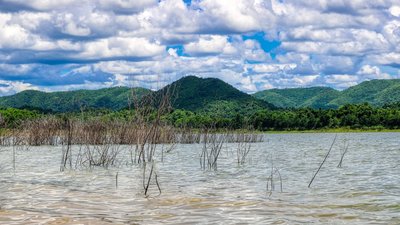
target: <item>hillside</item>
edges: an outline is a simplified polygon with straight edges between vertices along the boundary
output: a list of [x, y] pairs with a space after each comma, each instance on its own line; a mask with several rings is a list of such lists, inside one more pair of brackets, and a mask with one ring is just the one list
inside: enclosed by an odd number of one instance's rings
[[378, 80], [366, 81], [342, 91], [338, 91], [334, 89], [326, 87], [297, 88], [285, 89], [275, 89], [267, 90], [255, 93], [253, 96], [259, 99], [267, 101], [279, 107], [288, 108], [300, 108], [304, 107], [319, 108], [336, 108], [349, 103], [355, 104], [367, 102], [375, 106], [381, 106], [385, 104], [396, 102], [400, 102], [400, 79], [394, 79], [392, 80]]
[[[262, 108], [275, 108], [274, 106], [264, 101], [260, 100], [240, 91], [219, 79], [213, 78], [200, 78], [193, 76], [187, 76], [171, 84], [156, 92], [141, 88], [135, 88], [139, 96], [143, 96], [151, 94], [153, 99], [157, 99], [160, 95], [168, 90], [173, 90], [172, 102], [175, 109], [182, 109], [201, 112], [210, 112], [222, 115], [250, 112]], [[126, 108], [130, 105], [128, 100], [131, 93], [132, 89], [125, 87], [115, 87], [96, 90], [84, 90], [48, 93], [39, 91], [27, 90], [14, 95], [0, 98], [0, 107], [29, 108], [34, 108], [46, 111], [59, 112], [71, 112], [88, 109], [98, 109], [102, 108], [116, 110]]]
[[248, 94], [242, 92], [230, 85], [219, 79], [213, 78], [200, 78], [193, 76], [187, 76], [175, 82], [156, 92], [155, 95], [159, 96], [168, 90], [172, 90], [173, 95], [172, 100], [173, 108], [194, 111], [221, 113], [245, 113], [248, 111], [252, 111], [263, 108], [276, 108], [271, 104], [257, 99]]
[[280, 89], [275, 89], [267, 90], [255, 93], [254, 96], [259, 99], [267, 101], [279, 107], [285, 108], [289, 108], [312, 107], [322, 107], [324, 106], [336, 97], [339, 91], [326, 87], [313, 87], [309, 88], [302, 88]]
[[[83, 90], [59, 92], [53, 92], [49, 93], [31, 90], [23, 91], [14, 95], [2, 97], [0, 99], [0, 107], [27, 108], [37, 108], [45, 111], [60, 112], [71, 112], [89, 109], [98, 109], [102, 108], [116, 110], [126, 108], [130, 105], [128, 100], [132, 93], [132, 89], [125, 87], [115, 87], [111, 88], [107, 88], [95, 90]], [[150, 93], [152, 91], [142, 88], [135, 88], [134, 90], [137, 95], [140, 96]]]
[[349, 103], [360, 103], [367, 102], [373, 105], [377, 106], [381, 106], [385, 104], [396, 102], [400, 102], [400, 78], [395, 80], [375, 80], [367, 81], [363, 82], [358, 85], [349, 88], [341, 92], [340, 96], [329, 103], [330, 106], [337, 107], [344, 104]]
[[[211, 112], [217, 115], [232, 115], [237, 114], [246, 115], [259, 109], [280, 107], [285, 108], [301, 108], [306, 107], [317, 108], [337, 108], [344, 104], [351, 103], [355, 104], [367, 102], [376, 106], [380, 106], [400, 101], [400, 80], [377, 80], [367, 81], [342, 91], [326, 87], [297, 88], [285, 89], [275, 89], [267, 90], [256, 93], [252, 96], [242, 92], [219, 79], [213, 78], [200, 78], [193, 76], [187, 76], [156, 92], [141, 88], [134, 89], [139, 97], [151, 94], [156, 98], [169, 89], [174, 90], [172, 98], [173, 108], [201, 112]], [[39, 91], [27, 90], [11, 96], [0, 97], [0, 107], [29, 108], [35, 108], [53, 112], [71, 112], [89, 109], [105, 109], [118, 110], [128, 107], [132, 89], [125, 87], [115, 87], [96, 90], [83, 90], [47, 93]]]

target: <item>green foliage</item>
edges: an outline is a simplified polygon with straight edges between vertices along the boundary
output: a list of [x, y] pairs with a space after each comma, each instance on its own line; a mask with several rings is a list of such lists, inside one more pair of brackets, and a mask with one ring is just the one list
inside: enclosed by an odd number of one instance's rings
[[[282, 108], [277, 108], [266, 102], [244, 93], [218, 79], [212, 78], [203, 79], [192, 76], [187, 76], [156, 92], [152, 92], [145, 89], [135, 89], [132, 96], [132, 89], [121, 87], [104, 89], [92, 91], [83, 90], [79, 91], [46, 93], [37, 91], [27, 91], [11, 96], [0, 98], [0, 105], [10, 105], [24, 109], [13, 109], [9, 108], [0, 110], [2, 127], [17, 127], [22, 121], [36, 118], [42, 116], [37, 109], [41, 112], [54, 113], [61, 119], [70, 117], [84, 120], [111, 121], [134, 121], [143, 110], [149, 111], [145, 120], [150, 121], [156, 117], [156, 103], [167, 93], [171, 94], [172, 107], [165, 111], [162, 116], [162, 122], [178, 127], [202, 128], [207, 127], [234, 129], [281, 130], [303, 130], [349, 128], [353, 129], [374, 128], [396, 129], [400, 128], [400, 80], [380, 80], [365, 82], [341, 92], [328, 88], [321, 87], [302, 89], [270, 90], [255, 94], [254, 96], [270, 100]], [[129, 101], [134, 96], [138, 96], [137, 103], [143, 103], [148, 99], [150, 104], [137, 108], [128, 109]], [[370, 104], [364, 103], [360, 104], [357, 102], [373, 102]], [[356, 102], [351, 104], [343, 104], [347, 102]]]
[[21, 124], [21, 122], [32, 119], [37, 118], [40, 116], [36, 111], [26, 110], [25, 109], [21, 110], [21, 109], [8, 108], [6, 109], [1, 109], [0, 112], [0, 127], [5, 128], [12, 128], [16, 127]]
[[[262, 131], [271, 130], [308, 130], [331, 129], [343, 128], [346, 129], [367, 129], [371, 128], [388, 129], [400, 129], [400, 102], [398, 103], [389, 104], [382, 107], [374, 107], [366, 103], [362, 104], [348, 104], [343, 106], [338, 109], [314, 109], [310, 108], [292, 109], [281, 109], [277, 110], [261, 109], [245, 113], [239, 111], [235, 113], [224, 113], [223, 109], [213, 111], [213, 109], [195, 112], [187, 110], [177, 109], [162, 115], [162, 122], [179, 128], [196, 128], [213, 127], [219, 129], [253, 129]], [[109, 122], [117, 121], [122, 122], [135, 121], [136, 112], [133, 110], [126, 110], [114, 111], [105, 109], [80, 112], [57, 114], [58, 119], [72, 118], [87, 121], [91, 120]], [[42, 115], [35, 111], [15, 109], [8, 108], [0, 111], [2, 127], [12, 128], [17, 127], [23, 121], [37, 118]], [[155, 118], [155, 113], [150, 113], [145, 121], [150, 121]], [[230, 109], [230, 104], [226, 105], [228, 112]]]
[[357, 104], [367, 102], [373, 105], [377, 106], [381, 106], [387, 103], [396, 102], [400, 101], [400, 80], [378, 80], [366, 81], [358, 85], [349, 88], [343, 91], [342, 92], [339, 97], [330, 102], [329, 104], [336, 107], [346, 104]]
[[379, 127], [389, 129], [396, 129], [400, 128], [400, 110], [399, 108], [400, 102], [392, 107], [388, 106], [384, 108], [377, 108], [367, 104], [347, 105], [343, 106], [338, 109], [314, 109], [310, 108], [294, 109], [270, 110], [264, 109], [256, 111], [247, 116], [239, 113], [226, 116], [217, 111], [214, 115], [212, 112], [194, 112], [183, 110], [176, 110], [164, 118], [168, 123], [177, 127], [184, 127], [201, 128], [207, 126], [214, 126], [217, 128], [240, 129], [254, 129], [263, 131], [268, 130], [307, 130], [328, 129], [345, 128], [354, 129], [375, 128]]
[[317, 109], [321, 108], [323, 109], [338, 108], [346, 104], [355, 104], [368, 103], [374, 106], [382, 106], [387, 103], [400, 102], [400, 79], [394, 79], [392, 80], [378, 80], [366, 81], [358, 85], [349, 88], [343, 91], [338, 91], [331, 88], [321, 87], [282, 89], [275, 89], [262, 91], [254, 94], [254, 97], [267, 101], [277, 106], [284, 108], [300, 108], [309, 107]]
[[397, 108], [376, 108], [366, 103], [356, 105], [348, 104], [343, 106], [338, 109], [325, 109], [327, 110], [309, 108], [286, 110], [273, 111], [263, 110], [257, 112], [251, 117], [250, 122], [255, 129], [262, 130], [307, 130], [341, 128], [347, 128], [358, 129], [374, 127], [382, 127], [392, 129], [398, 129], [400, 126], [400, 110]]
[[151, 92], [150, 90], [139, 88], [132, 89], [125, 87], [115, 87], [113, 88], [108, 88], [96, 90], [84, 90], [48, 93], [30, 90], [21, 92], [17, 94], [0, 98], [0, 106], [7, 107], [33, 109], [31, 108], [38, 109], [48, 112], [69, 112], [84, 111], [92, 109], [106, 109], [119, 110], [128, 107], [130, 103], [128, 99], [132, 99], [132, 91], [134, 91], [136, 95], [140, 97]]
[[219, 79], [213, 78], [200, 78], [193, 76], [187, 76], [167, 86], [154, 94], [156, 97], [169, 90], [172, 94], [171, 98], [172, 104], [175, 109], [182, 109], [197, 112], [202, 112], [209, 111], [211, 106], [215, 110], [221, 110], [225, 113], [235, 113], [235, 111], [247, 109], [251, 110], [265, 108], [274, 108], [274, 106], [266, 102], [256, 99], [250, 95], [247, 94], [240, 91]]
[[331, 88], [323, 87], [313, 87], [309, 88], [301, 88], [279, 89], [275, 89], [267, 90], [255, 93], [253, 96], [260, 99], [267, 101], [279, 107], [284, 108], [297, 108], [304, 107], [323, 108], [330, 101], [338, 95], [339, 91], [335, 90]]

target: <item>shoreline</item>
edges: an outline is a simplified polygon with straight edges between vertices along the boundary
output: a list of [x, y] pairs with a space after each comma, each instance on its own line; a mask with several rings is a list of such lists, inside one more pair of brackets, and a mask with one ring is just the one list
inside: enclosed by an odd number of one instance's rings
[[346, 129], [339, 128], [335, 129], [326, 129], [306, 130], [292, 130], [272, 131], [258, 131], [258, 132], [267, 134], [271, 134], [300, 133], [396, 133], [400, 133], [400, 129]]

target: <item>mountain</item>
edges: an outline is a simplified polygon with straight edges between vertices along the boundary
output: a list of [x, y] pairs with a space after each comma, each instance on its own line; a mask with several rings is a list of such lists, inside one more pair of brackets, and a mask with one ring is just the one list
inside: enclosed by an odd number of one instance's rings
[[[148, 99], [157, 99], [169, 90], [172, 91], [171, 101], [174, 109], [183, 109], [192, 111], [211, 112], [220, 115], [244, 114], [258, 109], [271, 108], [276, 107], [264, 101], [257, 99], [250, 95], [240, 91], [219, 79], [213, 78], [200, 78], [193, 76], [187, 76], [178, 80], [158, 91], [154, 92], [141, 88], [135, 88], [134, 90], [139, 97], [148, 96]], [[125, 87], [115, 87], [96, 90], [84, 90], [46, 93], [45, 92], [29, 90], [21, 92], [11, 96], [0, 97], [0, 107], [28, 108], [39, 109], [44, 111], [59, 112], [71, 112], [78, 111], [82, 109], [100, 109], [102, 108], [116, 110], [127, 108], [130, 104], [128, 100], [131, 98], [132, 89]]]
[[383, 106], [383, 105], [395, 102], [400, 102], [400, 79], [394, 79], [390, 80], [376, 80], [366, 81], [342, 91], [338, 91], [334, 89], [326, 87], [297, 88], [283, 89], [275, 89], [267, 90], [255, 93], [253, 96], [259, 99], [267, 101], [279, 107], [288, 108], [299, 108], [303, 107], [320, 108], [337, 108], [345, 104], [357, 104], [366, 102], [376, 106]]
[[263, 108], [276, 108], [272, 104], [259, 100], [248, 94], [242, 92], [221, 80], [216, 78], [201, 78], [193, 76], [186, 76], [175, 82], [154, 93], [156, 96], [160, 96], [168, 91], [172, 94], [171, 100], [172, 102], [173, 108], [193, 111], [231, 113], [244, 113]]
[[107, 88], [95, 90], [83, 90], [59, 92], [52, 92], [50, 93], [32, 90], [23, 91], [14, 95], [2, 97], [0, 99], [0, 107], [27, 108], [31, 108], [40, 109], [44, 111], [59, 112], [70, 112], [88, 109], [99, 109], [101, 108], [117, 110], [129, 107], [129, 99], [133, 92], [138, 96], [148, 95], [152, 91], [142, 88], [136, 88], [132, 89], [127, 87], [114, 87], [112, 88]]
[[367, 81], [363, 82], [358, 85], [349, 88], [341, 92], [340, 96], [329, 103], [329, 105], [336, 107], [348, 103], [362, 103], [367, 102], [373, 105], [377, 106], [381, 106], [385, 104], [396, 102], [400, 102], [400, 79], [395, 79], [393, 80], [375, 80]]
[[71, 112], [89, 109], [106, 109], [117, 110], [129, 107], [132, 101], [132, 91], [137, 97], [149, 96], [156, 99], [168, 90], [172, 90], [171, 100], [173, 108], [201, 112], [209, 112], [221, 116], [238, 114], [247, 115], [259, 109], [273, 109], [277, 107], [290, 108], [310, 107], [315, 108], [336, 108], [348, 103], [362, 103], [367, 102], [376, 106], [381, 106], [392, 103], [400, 102], [400, 79], [390, 80], [377, 80], [367, 81], [342, 91], [326, 87], [299, 88], [267, 90], [250, 95], [242, 92], [219, 79], [213, 78], [201, 78], [193, 76], [188, 76], [176, 81], [160, 90], [155, 92], [142, 88], [115, 87], [96, 90], [81, 90], [50, 93], [30, 90], [24, 91], [11, 96], [0, 97], [0, 107], [29, 108], [39, 109], [52, 112]]
[[280, 89], [275, 89], [267, 90], [255, 93], [253, 96], [259, 99], [267, 101], [279, 107], [286, 108], [290, 108], [313, 107], [318, 108], [326, 105], [332, 100], [338, 96], [339, 91], [331, 88], [325, 87], [313, 87], [309, 88], [302, 88]]

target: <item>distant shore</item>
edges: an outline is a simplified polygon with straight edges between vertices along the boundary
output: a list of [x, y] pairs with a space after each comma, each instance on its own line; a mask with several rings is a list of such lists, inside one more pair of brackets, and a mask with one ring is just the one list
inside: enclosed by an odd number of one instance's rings
[[324, 129], [304, 130], [281, 130], [283, 131], [276, 130], [266, 131], [262, 131], [262, 133], [271, 134], [278, 133], [276, 134], [285, 133], [376, 133], [395, 132], [400, 132], [400, 129], [389, 129], [369, 128], [371, 129], [365, 128], [361, 129], [341, 128], [336, 128], [334, 129]]

